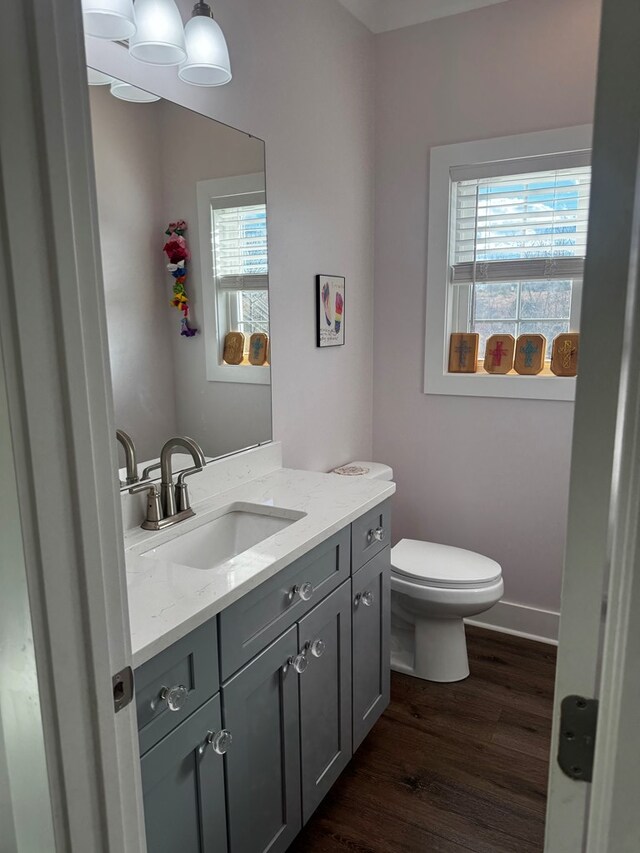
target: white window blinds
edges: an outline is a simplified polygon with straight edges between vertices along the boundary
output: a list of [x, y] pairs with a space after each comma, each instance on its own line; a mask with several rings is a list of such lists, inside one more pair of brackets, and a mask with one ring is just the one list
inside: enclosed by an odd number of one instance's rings
[[265, 290], [268, 286], [267, 232], [266, 221], [266, 205], [262, 203], [231, 207], [212, 208], [212, 230], [215, 271], [218, 287], [228, 290]]
[[456, 284], [526, 281], [582, 278], [586, 248], [591, 172], [588, 162], [574, 167], [529, 171], [517, 174], [499, 174], [500, 168], [484, 168], [484, 176], [469, 178], [469, 166], [451, 170], [452, 196], [450, 282]]

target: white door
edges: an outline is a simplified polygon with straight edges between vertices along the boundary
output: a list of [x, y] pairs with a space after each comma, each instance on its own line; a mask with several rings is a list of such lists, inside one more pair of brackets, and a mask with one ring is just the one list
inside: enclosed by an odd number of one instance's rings
[[[640, 848], [640, 811], [637, 800], [640, 745], [637, 729], [640, 711], [640, 554], [638, 540], [640, 522], [640, 279], [638, 269], [640, 245], [640, 3], [636, 0], [604, 0], [594, 134], [591, 208], [582, 313], [582, 348], [575, 411], [568, 537], [563, 589], [546, 838], [546, 853], [636, 853]], [[556, 759], [559, 745], [569, 736], [570, 749], [578, 740], [571, 721], [562, 725], [559, 705], [567, 695], [599, 700], [592, 782], [565, 776]], [[584, 775], [584, 759], [578, 758], [573, 766]]]
[[[117, 492], [114, 429], [97, 234], [93, 169], [80, 0], [2, 0], [3, 47], [0, 56], [0, 337], [11, 442], [15, 478], [3, 469], [2, 489], [11, 489], [17, 498], [32, 625], [55, 848], [60, 853], [137, 853], [145, 848], [138, 791], [139, 765], [134, 703], [115, 714], [112, 676], [131, 664], [119, 496]], [[15, 566], [17, 550], [5, 535], [0, 543], [0, 560]], [[16, 791], [19, 780], [2, 753], [3, 784]]]

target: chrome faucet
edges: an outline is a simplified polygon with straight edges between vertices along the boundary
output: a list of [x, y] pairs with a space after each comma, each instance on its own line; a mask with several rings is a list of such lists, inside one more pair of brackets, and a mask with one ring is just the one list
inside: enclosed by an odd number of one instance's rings
[[[160, 492], [156, 483], [140, 483], [129, 490], [132, 494], [145, 490], [148, 492], [147, 501], [147, 512], [145, 520], [141, 525], [144, 530], [160, 530], [196, 515], [190, 505], [187, 485], [184, 481], [186, 477], [203, 470], [206, 460], [200, 446], [191, 438], [178, 436], [170, 439], [163, 446], [159, 462], [147, 467], [143, 473], [143, 479], [147, 479], [152, 471], [160, 468], [161, 472]], [[188, 451], [191, 455], [195, 466], [179, 472], [177, 484], [173, 484], [172, 457], [174, 452], [180, 449]]]
[[117, 439], [124, 449], [126, 469], [126, 479], [123, 485], [131, 485], [138, 482], [138, 477], [135, 446], [133, 441], [129, 435], [121, 429], [116, 429], [116, 435]]

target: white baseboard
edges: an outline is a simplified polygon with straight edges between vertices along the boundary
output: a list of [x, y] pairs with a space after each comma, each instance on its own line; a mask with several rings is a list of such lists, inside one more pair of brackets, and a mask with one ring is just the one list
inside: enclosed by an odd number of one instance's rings
[[513, 603], [502, 601], [478, 617], [465, 620], [466, 624], [472, 625], [500, 632], [514, 635], [550, 644], [557, 645], [559, 629], [559, 612], [544, 610]]

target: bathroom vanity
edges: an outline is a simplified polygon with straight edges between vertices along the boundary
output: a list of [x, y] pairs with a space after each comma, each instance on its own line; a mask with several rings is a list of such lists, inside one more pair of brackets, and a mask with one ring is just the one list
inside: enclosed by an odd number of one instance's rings
[[[244, 456], [261, 464], [278, 454], [277, 444], [212, 464], [193, 479], [195, 517], [167, 532], [151, 533], [132, 527], [125, 533], [145, 821], [149, 853], [224, 851], [243, 853], [285, 851], [331, 787], [389, 701], [390, 500], [394, 484], [277, 468], [261, 476], [241, 471]], [[238, 548], [266, 532], [267, 538], [209, 568], [206, 564], [226, 557], [215, 548]], [[204, 476], [219, 489], [205, 498], [206, 485], [196, 483]], [[125, 520], [135, 514], [133, 502], [125, 511]]]

